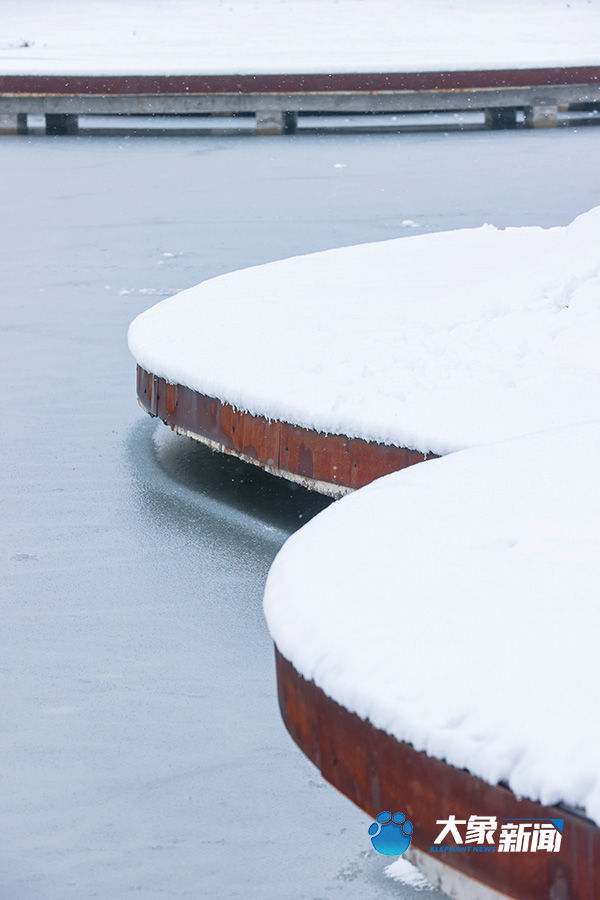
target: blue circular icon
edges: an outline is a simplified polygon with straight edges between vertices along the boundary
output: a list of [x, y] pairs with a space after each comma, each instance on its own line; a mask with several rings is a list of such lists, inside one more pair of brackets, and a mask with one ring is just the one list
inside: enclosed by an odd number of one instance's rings
[[404, 853], [410, 845], [413, 831], [413, 824], [407, 820], [404, 813], [397, 812], [392, 815], [388, 810], [378, 814], [375, 822], [370, 825], [368, 832], [371, 837], [371, 842], [375, 850], [381, 854], [389, 856], [395, 856]]

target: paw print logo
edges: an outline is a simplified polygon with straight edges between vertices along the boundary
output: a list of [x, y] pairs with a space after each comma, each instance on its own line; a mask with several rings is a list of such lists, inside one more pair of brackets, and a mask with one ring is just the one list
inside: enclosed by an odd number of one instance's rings
[[376, 816], [376, 822], [372, 823], [368, 830], [374, 849], [381, 854], [391, 856], [399, 855], [405, 852], [410, 845], [413, 831], [413, 824], [407, 820], [405, 814], [397, 812], [392, 815], [389, 811], [385, 811]]

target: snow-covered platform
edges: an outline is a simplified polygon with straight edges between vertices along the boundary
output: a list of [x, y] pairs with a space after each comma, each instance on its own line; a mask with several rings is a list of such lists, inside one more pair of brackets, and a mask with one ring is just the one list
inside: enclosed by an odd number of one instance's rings
[[[280, 704], [290, 734], [330, 781], [371, 815], [387, 809], [404, 811], [414, 826], [415, 861], [453, 897], [592, 900], [600, 893], [600, 766], [597, 749], [600, 737], [600, 616], [597, 598], [600, 587], [600, 478], [600, 423], [558, 429], [457, 453], [383, 478], [329, 507], [288, 540], [273, 563], [265, 593], [265, 614], [276, 645]], [[464, 839], [471, 816], [492, 817], [493, 833], [482, 841]], [[455, 815], [460, 839], [451, 834], [436, 844], [443, 820]], [[534, 835], [545, 824], [555, 841], [542, 847]], [[476, 880], [476, 887], [464, 882], [460, 875]], [[505, 837], [513, 822], [514, 841]]]
[[497, 229], [491, 226], [366, 244], [295, 258], [221, 276], [157, 304], [136, 319], [129, 330], [129, 345], [138, 365], [138, 396], [143, 407], [179, 431], [335, 496], [425, 458], [558, 425], [579, 423], [596, 415], [600, 405], [600, 309], [598, 304], [600, 215], [600, 208], [577, 218], [569, 227]]
[[[319, 769], [324, 777], [358, 806], [374, 818], [384, 809], [402, 810], [415, 827], [411, 846], [405, 855], [426, 877], [428, 881], [455, 900], [545, 900], [562, 897], [572, 900], [592, 900], [597, 896], [600, 865], [600, 832], [596, 825], [572, 810], [538, 803], [519, 797], [501, 785], [492, 785], [462, 769], [415, 750], [411, 744], [398, 740], [338, 704], [310, 680], [306, 679], [276, 650], [276, 668], [280, 711], [288, 732], [302, 751]], [[436, 820], [448, 817], [448, 810], [464, 823], [472, 814], [492, 814], [499, 820], [563, 820], [564, 841], [558, 854], [525, 854], [465, 852], [431, 853], [433, 842], [441, 829]]]
[[557, 0], [530, 3], [429, 0], [416, 5], [405, 0], [264, 0], [258, 1], [174, 0], [167, 6], [132, 0], [126, 4], [94, 0], [84, 5], [65, 0], [52, 4], [3, 0], [0, 47], [0, 127], [27, 128], [26, 114], [46, 114], [49, 132], [76, 132], [78, 115], [255, 114], [259, 133], [294, 131], [299, 113], [352, 113], [484, 110], [492, 128], [515, 125], [517, 110], [525, 111], [526, 123], [534, 127], [557, 124], [557, 107], [600, 102], [600, 56], [596, 39], [600, 25], [598, 3], [564, 3]]

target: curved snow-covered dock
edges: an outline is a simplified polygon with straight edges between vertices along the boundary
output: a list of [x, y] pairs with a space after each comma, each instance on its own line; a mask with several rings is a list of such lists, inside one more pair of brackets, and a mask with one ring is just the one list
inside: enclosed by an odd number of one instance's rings
[[[417, 862], [454, 897], [574, 898], [589, 900], [600, 891], [600, 767], [598, 760], [600, 689], [600, 616], [596, 599], [600, 585], [600, 481], [597, 476], [600, 423], [559, 429], [457, 453], [383, 478], [326, 509], [287, 541], [272, 566], [265, 593], [265, 614], [276, 646], [280, 704], [289, 732], [330, 781], [369, 813], [400, 808], [413, 821]], [[486, 853], [465, 841], [466, 824], [472, 815], [494, 817], [493, 849]], [[560, 844], [555, 850], [533, 848], [536, 823], [563, 819]], [[435, 843], [439, 822], [453, 815], [461, 822], [462, 841], [447, 837], [441, 844], [456, 847], [444, 852]], [[501, 831], [507, 823], [523, 824], [523, 843], [501, 848]], [[498, 894], [466, 889], [440, 863], [482, 883]]]
[[[407, 742], [399, 741], [334, 701], [311, 680], [304, 679], [289, 661], [276, 651], [276, 667], [280, 710], [288, 732], [305, 755], [316, 765], [327, 780], [373, 818], [383, 809], [402, 810], [415, 827], [412, 843], [405, 855], [437, 887], [456, 900], [548, 900], [557, 896], [569, 900], [590, 900], [597, 896], [600, 867], [600, 831], [594, 823], [572, 810], [544, 805], [519, 797], [502, 785], [491, 785], [464, 770], [417, 751]], [[439, 829], [436, 820], [447, 817], [448, 809], [460, 820], [467, 820], [474, 812], [495, 814], [498, 818], [532, 820], [563, 819], [564, 843], [559, 854], [518, 854], [516, 861], [513, 853], [430, 853]]]
[[597, 302], [600, 208], [581, 216], [567, 227], [497, 229], [492, 227], [423, 235], [317, 253], [236, 272], [206, 282], [154, 306], [133, 321], [129, 334], [130, 348], [138, 364], [138, 396], [143, 407], [179, 431], [334, 496], [426, 458], [562, 424], [573, 424], [593, 417], [600, 406], [600, 377], [597, 348], [600, 338], [600, 312]]
[[137, 366], [137, 394], [141, 406], [177, 431], [203, 443], [215, 450], [229, 454], [323, 494], [336, 497], [369, 483], [378, 477], [424, 460], [427, 456], [416, 451], [334, 434], [324, 434], [314, 430], [253, 415], [215, 398], [157, 377]]

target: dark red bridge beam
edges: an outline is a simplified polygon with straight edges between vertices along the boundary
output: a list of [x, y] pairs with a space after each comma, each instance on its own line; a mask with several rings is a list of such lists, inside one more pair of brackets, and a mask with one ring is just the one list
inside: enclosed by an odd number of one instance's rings
[[411, 91], [440, 91], [584, 84], [600, 84], [600, 66], [582, 66], [471, 71], [305, 74], [187, 75], [166, 76], [154, 75], [75, 76], [69, 75], [0, 75], [0, 94], [80, 95], [183, 94], [246, 93], [281, 93]]

